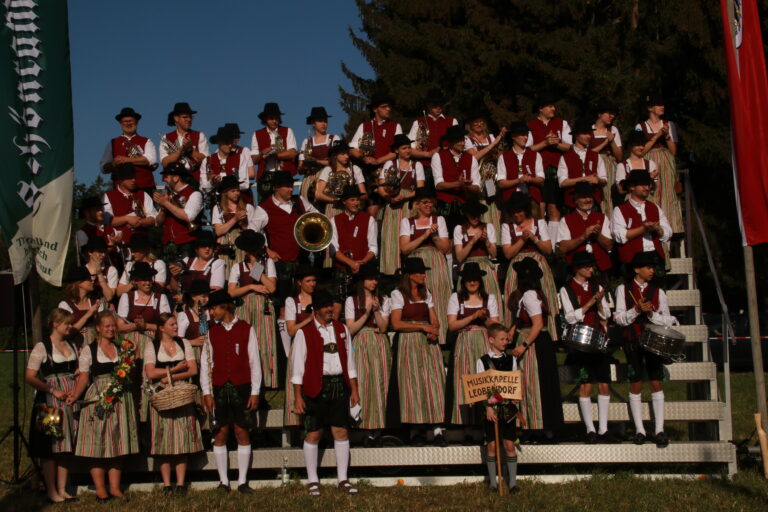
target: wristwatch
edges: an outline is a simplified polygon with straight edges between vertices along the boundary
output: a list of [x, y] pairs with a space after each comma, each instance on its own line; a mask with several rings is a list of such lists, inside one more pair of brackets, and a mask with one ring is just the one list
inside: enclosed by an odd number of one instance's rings
[[531, 345], [526, 342], [522, 342], [521, 345], [525, 348], [527, 348]]

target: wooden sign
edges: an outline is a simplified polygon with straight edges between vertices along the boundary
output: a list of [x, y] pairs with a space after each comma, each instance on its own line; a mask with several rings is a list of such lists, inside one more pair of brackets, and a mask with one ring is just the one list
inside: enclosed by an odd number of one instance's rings
[[498, 392], [505, 399], [522, 400], [521, 377], [521, 371], [511, 371], [505, 372], [493, 370], [488, 370], [478, 374], [466, 374], [462, 375], [463, 390], [465, 402], [469, 404], [486, 400], [491, 392]]

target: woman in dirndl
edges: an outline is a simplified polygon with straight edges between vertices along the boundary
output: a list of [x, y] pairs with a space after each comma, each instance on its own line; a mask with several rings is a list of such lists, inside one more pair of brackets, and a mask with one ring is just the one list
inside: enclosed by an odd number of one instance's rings
[[119, 275], [117, 269], [111, 265], [108, 255], [108, 247], [104, 238], [99, 237], [89, 238], [87, 243], [81, 249], [86, 259], [84, 266], [89, 269], [91, 276], [95, 277], [94, 284], [94, 298], [111, 302], [115, 296], [119, 280]]
[[246, 203], [239, 187], [240, 185], [236, 174], [223, 177], [217, 187], [217, 191], [220, 195], [220, 200], [212, 209], [212, 223], [219, 244], [217, 255], [225, 264], [225, 274], [228, 274], [236, 263], [242, 261], [244, 254], [236, 247], [235, 240], [243, 230], [248, 229], [259, 231], [263, 228], [258, 222], [254, 205]]
[[300, 196], [304, 197], [310, 203], [314, 201], [316, 183], [318, 171], [330, 164], [329, 157], [329, 148], [337, 141], [342, 140], [336, 135], [328, 134], [328, 115], [324, 107], [312, 107], [310, 114], [306, 119], [306, 124], [311, 126], [309, 137], [303, 140], [298, 157], [299, 165], [299, 171], [303, 176], [300, 192]]
[[[163, 492], [169, 493], [174, 491], [171, 481], [172, 466], [175, 471], [176, 481], [175, 491], [182, 493], [186, 491], [185, 479], [187, 466], [188, 455], [204, 451], [200, 428], [196, 415], [194, 403], [164, 411], [150, 407], [149, 414], [151, 438], [150, 455], [157, 459], [163, 483]], [[170, 312], [159, 315], [158, 334], [152, 344], [146, 346], [144, 354], [144, 371], [148, 379], [155, 385], [162, 388], [173, 382], [188, 382], [198, 374], [198, 367], [191, 345], [179, 337], [177, 320]]]
[[[205, 333], [210, 321], [208, 311], [206, 307], [210, 290], [207, 280], [201, 279], [197, 279], [192, 281], [189, 289], [185, 291], [184, 298], [184, 303], [181, 311], [178, 311], [176, 315], [178, 327], [178, 334], [181, 339], [190, 344], [193, 350], [199, 369], [200, 356], [205, 339]], [[203, 329], [201, 325], [201, 317], [207, 328]]]
[[410, 257], [403, 260], [402, 277], [398, 287], [391, 293], [391, 325], [397, 336], [395, 359], [395, 373], [392, 377], [397, 384], [400, 422], [412, 425], [410, 434], [411, 444], [420, 445], [426, 441], [425, 429], [432, 426], [435, 446], [447, 446], [442, 427], [445, 409], [445, 370], [442, 354], [438, 344], [440, 327], [432, 295], [426, 283], [429, 269], [420, 258]]
[[365, 446], [382, 447], [381, 434], [386, 425], [386, 407], [392, 361], [390, 341], [387, 332], [390, 313], [390, 297], [383, 296], [379, 289], [380, 272], [376, 261], [372, 260], [362, 266], [355, 276], [354, 294], [346, 298], [344, 309], [345, 322], [353, 338], [352, 343], [354, 350], [361, 409], [359, 428], [368, 431], [365, 441]]
[[[528, 195], [515, 191], [510, 197], [508, 204], [508, 212], [512, 222], [505, 222], [502, 227], [502, 247], [505, 257], [510, 260], [505, 280], [504, 295], [507, 299], [517, 288], [517, 273], [513, 264], [526, 258], [531, 258], [537, 262], [542, 272], [541, 283], [540, 287], [550, 304], [557, 304], [557, 292], [551, 270], [546, 258], [553, 253], [553, 249], [546, 222], [542, 219], [534, 219], [531, 214], [531, 201]], [[554, 316], [550, 315], [547, 319], [547, 326], [553, 339], [557, 339]], [[504, 309], [504, 325], [511, 325], [513, 320], [510, 312], [512, 304], [507, 303]]]
[[602, 102], [595, 109], [596, 120], [593, 125], [592, 137], [589, 143], [589, 150], [599, 153], [599, 158], [603, 161], [606, 172], [607, 182], [604, 187], [603, 194], [604, 199], [600, 210], [607, 215], [613, 212], [612, 196], [614, 186], [617, 182], [616, 177], [616, 164], [622, 160], [622, 142], [619, 130], [614, 124], [618, 110], [614, 104], [607, 102]]
[[292, 375], [292, 368], [293, 338], [298, 331], [312, 321], [312, 296], [317, 286], [317, 275], [315, 269], [302, 264], [294, 273], [294, 288], [292, 294], [285, 299], [284, 315], [287, 334], [292, 342], [288, 351], [285, 394], [284, 419], [283, 425], [287, 427], [295, 427], [301, 425], [300, 416], [293, 413], [294, 393], [293, 385], [290, 380]]
[[177, 305], [182, 304], [184, 291], [188, 289], [194, 279], [206, 279], [212, 291], [225, 288], [226, 283], [225, 262], [214, 254], [219, 245], [214, 234], [209, 231], [200, 231], [196, 233], [197, 237], [193, 243], [194, 257], [186, 257], [179, 262], [170, 262], [168, 267], [172, 277], [169, 287], [175, 294], [174, 299]]
[[[392, 275], [400, 268], [399, 231], [401, 221], [411, 216], [411, 200], [417, 187], [424, 187], [425, 177], [423, 165], [412, 157], [412, 140], [403, 134], [396, 134], [391, 149], [398, 157], [385, 163], [379, 176], [377, 192], [386, 204], [381, 225], [381, 241], [379, 245], [380, 259], [380, 269], [383, 274]], [[391, 183], [397, 182], [396, 187]]]
[[678, 140], [677, 129], [674, 122], [663, 119], [665, 112], [665, 100], [660, 96], [650, 96], [646, 104], [649, 116], [647, 120], [635, 126], [635, 130], [643, 133], [647, 141], [645, 148], [645, 158], [657, 164], [659, 172], [656, 188], [650, 199], [666, 213], [674, 234], [684, 232], [684, 226], [680, 201], [678, 195], [680, 186], [675, 162]]
[[481, 419], [475, 416], [479, 409], [465, 403], [461, 375], [475, 373], [477, 360], [489, 351], [488, 335], [486, 326], [499, 322], [499, 305], [494, 295], [487, 292], [483, 282], [486, 273], [477, 262], [469, 262], [463, 266], [460, 274], [461, 280], [457, 292], [451, 295], [448, 305], [448, 327], [449, 331], [458, 333], [451, 359], [452, 365], [449, 371], [451, 387], [449, 391], [448, 409], [450, 413], [450, 423], [458, 425], [477, 425]]
[[481, 220], [482, 216], [487, 210], [487, 206], [475, 200], [469, 200], [461, 207], [466, 221], [456, 226], [453, 233], [453, 245], [457, 263], [462, 266], [471, 263], [477, 263], [483, 272], [483, 285], [488, 294], [495, 296], [497, 304], [501, 307], [503, 298], [500, 290], [496, 265], [491, 261], [497, 258], [497, 235], [496, 228], [491, 224], [486, 223]]
[[[25, 375], [25, 381], [36, 390], [32, 413], [29, 440], [30, 457], [40, 458], [43, 478], [49, 502], [56, 503], [75, 500], [66, 490], [72, 453], [74, 452], [77, 426], [75, 418], [76, 407], [66, 404], [67, 399], [76, 386], [74, 374], [77, 369], [77, 349], [73, 343], [67, 339], [74, 318], [71, 313], [59, 308], [54, 308], [49, 315], [48, 320], [50, 335], [34, 345], [30, 354]], [[61, 421], [52, 420], [57, 414]]]
[[252, 325], [257, 335], [262, 371], [262, 388], [278, 388], [277, 355], [277, 342], [278, 336], [275, 310], [270, 295], [277, 290], [277, 276], [274, 261], [266, 255], [266, 239], [263, 234], [250, 230], [244, 230], [235, 241], [237, 246], [245, 255], [244, 259], [232, 267], [228, 283], [228, 292], [232, 298], [242, 297], [243, 303], [236, 309], [238, 318]]
[[130, 260], [126, 262], [123, 272], [120, 277], [117, 287], [117, 295], [118, 297], [134, 289], [133, 285], [130, 279], [130, 274], [136, 262], [147, 262], [156, 270], [153, 291], [164, 292], [167, 284], [167, 268], [166, 263], [152, 252], [153, 244], [149, 236], [144, 233], [135, 233], [128, 244], [131, 254]]
[[[79, 375], [73, 392], [66, 401], [71, 405], [85, 393], [84, 399], [86, 403], [80, 411], [75, 455], [89, 459], [90, 472], [94, 485], [98, 502], [105, 502], [113, 498], [123, 498], [120, 485], [123, 461], [122, 457], [139, 452], [134, 401], [130, 389], [125, 386], [125, 381], [135, 363], [136, 347], [132, 342], [125, 340], [119, 343], [117, 321], [111, 310], [98, 313], [96, 326], [97, 340], [82, 349], [79, 358]], [[107, 490], [105, 476], [108, 480], [109, 489]]]
[[98, 300], [94, 298], [94, 280], [87, 268], [83, 266], [71, 269], [65, 277], [64, 299], [58, 303], [58, 307], [72, 314], [73, 318], [68, 338], [79, 349], [87, 345], [95, 339], [95, 333], [93, 322], [95, 316], [103, 304]]
[[412, 217], [401, 220], [399, 244], [401, 253], [405, 256], [421, 259], [428, 269], [426, 275], [426, 283], [427, 287], [434, 298], [434, 305], [438, 320], [439, 340], [440, 345], [445, 344], [447, 333], [447, 320], [446, 313], [447, 303], [453, 287], [451, 277], [446, 259], [446, 255], [450, 254], [451, 246], [446, 222], [443, 217], [435, 214], [435, 196], [434, 189], [427, 187], [416, 188], [416, 193], [414, 197], [414, 208]]
[[521, 403], [521, 411], [526, 422], [526, 427], [530, 431], [530, 441], [554, 444], [556, 431], [562, 427], [564, 423], [556, 356], [556, 348], [548, 329], [547, 317], [553, 316], [552, 304], [541, 288], [543, 272], [535, 258], [527, 257], [514, 263], [519, 285], [509, 298], [508, 305], [513, 317], [518, 342], [511, 354], [518, 359], [522, 377], [523, 399]]

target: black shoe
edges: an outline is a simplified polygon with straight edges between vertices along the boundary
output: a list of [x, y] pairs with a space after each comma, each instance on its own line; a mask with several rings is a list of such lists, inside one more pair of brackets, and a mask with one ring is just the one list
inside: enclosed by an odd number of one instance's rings
[[513, 494], [519, 493], [521, 491], [519, 487], [516, 485], [509, 489], [509, 492]]
[[603, 434], [598, 436], [601, 443], [608, 444], [616, 444], [620, 442], [619, 439], [614, 436], [610, 431], [607, 431]]
[[410, 442], [412, 446], [424, 446], [426, 442], [426, 437], [422, 434], [418, 434], [416, 435], [410, 439]]
[[247, 485], [249, 484], [246, 483], [238, 485], [237, 490], [239, 493], [244, 494], [250, 494], [254, 491]]
[[106, 496], [108, 497], [98, 497], [97, 495], [96, 499], [97, 503], [106, 503], [112, 500], [113, 498], [113, 496], [111, 495]]
[[221, 483], [217, 486], [217, 490], [220, 490], [226, 492], [230, 492], [231, 489], [229, 485], [226, 485], [222, 483]]
[[657, 447], [660, 448], [664, 448], [668, 446], [669, 445], [669, 441], [668, 437], [664, 431], [657, 433], [654, 438], [654, 442], [655, 442]]
[[163, 493], [166, 494], [172, 494], [174, 490], [173, 486], [168, 485], [170, 486], [164, 486], [162, 490]]
[[592, 431], [588, 432], [586, 436], [585, 443], [590, 445], [597, 444], [598, 440], [598, 436], [596, 432]]
[[449, 446], [443, 434], [439, 434], [435, 436], [434, 435], [433, 444], [434, 446], [441, 447], [445, 447]]
[[184, 495], [186, 494], [188, 489], [186, 485], [177, 485], [175, 488], [176, 495], [177, 494]]
[[79, 498], [75, 497], [68, 497], [70, 498], [65, 498], [65, 500], [63, 501], [70, 503], [74, 502], [78, 502], [79, 500]]
[[635, 445], [642, 445], [645, 443], [646, 439], [646, 435], [641, 433], [636, 433], [633, 441]]

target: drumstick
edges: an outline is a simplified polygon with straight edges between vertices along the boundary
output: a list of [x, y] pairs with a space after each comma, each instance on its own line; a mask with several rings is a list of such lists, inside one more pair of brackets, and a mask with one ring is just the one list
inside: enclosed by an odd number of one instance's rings
[[628, 289], [628, 291], [631, 297], [636, 304], [640, 304], [642, 302], [646, 302], [644, 301], [639, 301], [635, 295], [634, 295], [630, 289]]

